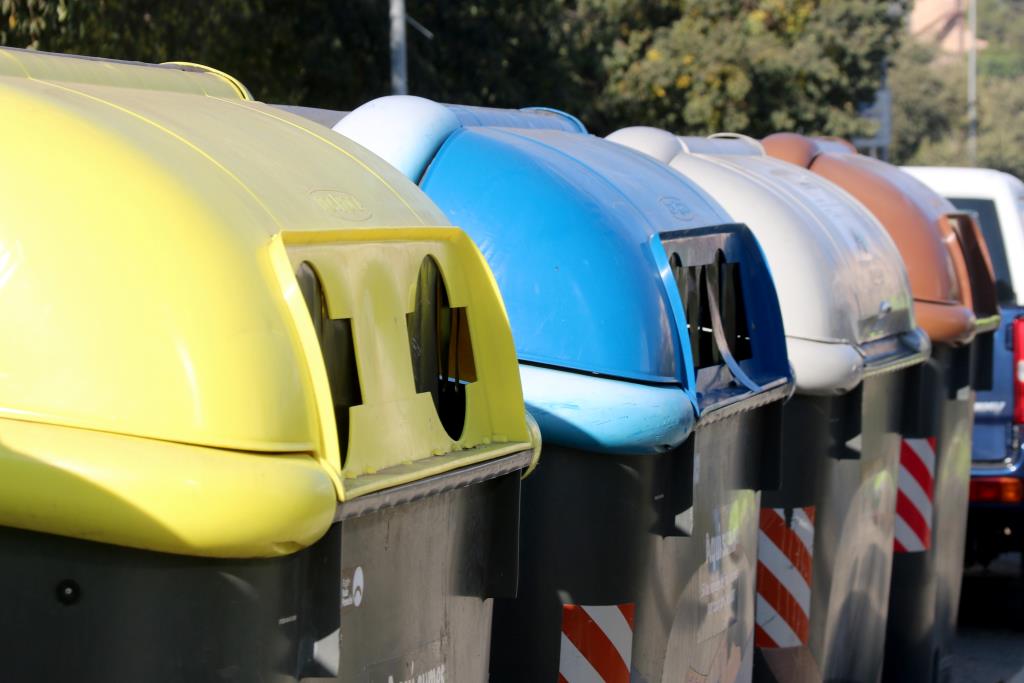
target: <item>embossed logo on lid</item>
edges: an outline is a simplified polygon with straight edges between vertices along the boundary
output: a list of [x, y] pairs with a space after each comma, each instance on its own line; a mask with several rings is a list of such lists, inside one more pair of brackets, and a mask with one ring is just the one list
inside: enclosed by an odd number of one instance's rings
[[369, 219], [372, 215], [372, 211], [363, 205], [356, 196], [346, 192], [324, 189], [311, 191], [310, 196], [317, 205], [326, 212], [339, 218], [351, 221], [363, 221]]
[[659, 203], [666, 208], [675, 219], [688, 222], [694, 220], [694, 212], [683, 201], [676, 197], [668, 196], [660, 198]]

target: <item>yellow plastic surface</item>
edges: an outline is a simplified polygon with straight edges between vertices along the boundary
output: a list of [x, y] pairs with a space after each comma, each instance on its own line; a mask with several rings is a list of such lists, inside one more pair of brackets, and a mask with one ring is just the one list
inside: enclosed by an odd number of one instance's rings
[[291, 553], [318, 540], [333, 520], [335, 492], [330, 478], [312, 457], [303, 454], [273, 455], [229, 451], [0, 418], [0, 518], [4, 525], [133, 547], [215, 557], [273, 556]]
[[[338, 500], [530, 447], [510, 332], [497, 289], [478, 251], [413, 184], [372, 154], [325, 128], [260, 103], [240, 100], [238, 88], [214, 73], [0, 50], [0, 117], [8, 162], [0, 166], [0, 319], [0, 418], [89, 430], [206, 448], [187, 457], [207, 497], [179, 503], [182, 527], [144, 543], [127, 527], [117, 532], [117, 515], [102, 518], [110, 541], [165, 551], [209, 555], [268, 555], [309, 541], [301, 527], [273, 542], [242, 541], [249, 531], [224, 529], [219, 541], [184, 528], [219, 511], [215, 466], [201, 464], [235, 450], [259, 464], [309, 453], [333, 482]], [[477, 367], [463, 438], [456, 443], [440, 428], [430, 397], [414, 393], [405, 320], [414, 296], [415, 270], [428, 252], [439, 261], [454, 305], [467, 305]], [[331, 310], [352, 318], [364, 404], [352, 409], [349, 456], [343, 471], [322, 355], [293, 273], [298, 260], [310, 260], [321, 273]], [[139, 513], [167, 520], [146, 506], [158, 491], [128, 491], [127, 486], [158, 487], [158, 469], [133, 439], [113, 468], [89, 468], [81, 486], [137, 504]], [[74, 520], [51, 521], [44, 531], [81, 536]], [[237, 502], [255, 515], [266, 508], [265, 497]], [[0, 524], [18, 526], [24, 518], [1, 513]], [[59, 486], [65, 472], [46, 468]]]
[[234, 78], [210, 68], [188, 63], [174, 63], [158, 66], [154, 65], [14, 49], [3, 49], [0, 53], [0, 76], [23, 76], [42, 80], [172, 91], [229, 98], [252, 99], [246, 88]]

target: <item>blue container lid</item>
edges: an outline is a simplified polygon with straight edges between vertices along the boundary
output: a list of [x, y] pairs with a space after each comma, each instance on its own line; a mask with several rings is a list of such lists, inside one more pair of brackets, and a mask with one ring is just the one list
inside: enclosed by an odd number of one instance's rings
[[451, 220], [468, 232], [484, 254], [497, 279], [508, 310], [521, 360], [646, 382], [677, 383], [683, 378], [684, 368], [669, 295], [652, 254], [651, 238], [665, 231], [732, 223], [728, 215], [703, 193], [674, 172], [646, 157], [591, 136], [550, 130], [474, 127], [460, 129], [451, 135], [434, 158], [420, 184]]
[[[417, 98], [384, 98], [359, 108], [334, 127], [392, 162], [416, 180], [453, 222], [468, 232], [485, 255], [505, 300], [520, 361], [532, 365], [655, 386], [680, 386], [698, 411], [707, 412], [775, 390], [789, 381], [789, 369], [775, 287], [757, 241], [698, 186], [669, 167], [641, 153], [587, 134], [576, 118], [549, 110], [516, 111], [446, 106]], [[732, 375], [701, 366], [695, 354], [710, 338], [712, 322], [687, 321], [678, 273], [690, 266], [718, 269], [718, 261], [734, 266], [743, 283], [739, 309], [747, 311], [746, 346], [757, 346], [752, 353], [725, 361]], [[723, 374], [735, 379], [715, 383]], [[698, 344], [698, 327], [706, 334]]]

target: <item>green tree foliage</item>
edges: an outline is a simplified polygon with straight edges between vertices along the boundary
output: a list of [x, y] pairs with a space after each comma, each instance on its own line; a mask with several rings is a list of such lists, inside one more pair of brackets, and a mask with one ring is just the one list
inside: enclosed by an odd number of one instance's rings
[[192, 0], [0, 0], [0, 23], [37, 26], [0, 35], [0, 42], [11, 46], [147, 62], [186, 61], [206, 64], [238, 76], [258, 98], [270, 101], [307, 104], [317, 106], [349, 107], [388, 91], [387, 5], [376, 0], [350, 0], [330, 3], [323, 0], [218, 0], [209, 3]]
[[893, 96], [892, 123], [893, 138], [890, 154], [894, 160], [909, 160], [922, 146], [931, 147], [946, 140], [952, 131], [962, 126], [965, 120], [965, 70], [954, 68], [939, 69], [934, 63], [937, 51], [933, 48], [913, 41], [908, 41], [893, 58], [888, 80]]
[[900, 30], [899, 3], [796, 0], [685, 0], [656, 6], [655, 12], [670, 13], [670, 21], [650, 21], [634, 9], [632, 18], [621, 23], [621, 32], [605, 62], [609, 77], [597, 106], [609, 121], [646, 121], [674, 129], [703, 133], [731, 129], [760, 136], [783, 128], [839, 135], [868, 134], [866, 122], [857, 116], [858, 105], [871, 101], [880, 83], [884, 58], [894, 49]]
[[568, 53], [560, 52], [558, 34], [563, 11], [558, 3], [550, 0], [532, 0], [477, 2], [438, 2], [434, 0], [407, 0], [407, 12], [434, 35], [430, 39], [409, 27], [409, 71], [412, 92], [443, 101], [492, 106], [516, 107], [532, 104], [551, 106], [553, 97], [555, 106], [567, 104], [566, 98], [559, 97], [562, 77], [571, 67]]
[[978, 34], [989, 43], [988, 47], [979, 53], [979, 73], [988, 76], [1010, 78], [1024, 75], [1024, 3], [1020, 0], [978, 0]]
[[[893, 135], [892, 160], [898, 163], [949, 165], [967, 165], [966, 61], [962, 58], [939, 54], [930, 47], [909, 43], [895, 56], [890, 78], [893, 94]], [[979, 55], [977, 162], [979, 166], [996, 168], [1024, 178], [1024, 68], [1017, 68], [1016, 64], [1024, 65], [1024, 0], [979, 0], [979, 36], [990, 43]]]
[[[700, 133], [727, 129], [759, 135], [782, 129], [841, 135], [868, 133], [856, 110], [876, 92], [885, 56], [896, 47], [902, 3], [894, 0], [490, 0], [486, 1], [408, 0], [408, 13], [434, 33], [433, 40], [409, 29], [410, 82], [413, 93], [443, 100], [502, 106], [545, 104], [576, 112], [597, 134], [637, 122], [664, 126], [683, 132]], [[8, 45], [143, 61], [185, 60], [208, 64], [238, 76], [259, 99], [346, 109], [388, 90], [388, 21], [386, 0], [222, 0], [206, 3], [189, 0], [0, 0], [0, 42]]]
[[0, 0], [0, 44], [31, 48], [38, 48], [40, 37], [53, 35], [65, 30], [68, 10], [65, 0]]
[[1024, 178], [1024, 76], [1013, 79], [987, 79], [983, 81], [979, 105], [979, 125], [981, 133], [978, 142], [978, 158], [982, 165], [1003, 170]]
[[[1013, 78], [983, 77], [979, 83], [977, 160], [979, 166], [998, 169], [1024, 178], [1024, 77]], [[966, 150], [966, 122], [963, 90], [947, 87], [946, 97], [955, 94], [960, 109], [952, 118], [953, 123], [948, 128], [935, 130], [909, 151], [901, 148], [901, 156], [894, 158], [895, 162], [928, 165], [969, 165]], [[897, 107], [909, 110], [901, 116], [912, 116], [914, 110], [904, 102], [899, 102]]]

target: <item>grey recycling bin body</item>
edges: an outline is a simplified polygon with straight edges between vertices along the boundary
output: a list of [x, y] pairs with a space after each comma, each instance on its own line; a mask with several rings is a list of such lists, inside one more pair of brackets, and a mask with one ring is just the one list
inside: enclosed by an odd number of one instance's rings
[[835, 140], [814, 140], [791, 134], [776, 134], [763, 141], [769, 153], [804, 166], [844, 187], [878, 217], [900, 250], [909, 274], [918, 319], [933, 341], [933, 353], [927, 364], [920, 366], [914, 377], [914, 396], [908, 403], [917, 407], [916, 434], [908, 434], [901, 455], [896, 543], [883, 676], [886, 681], [949, 679], [952, 674], [953, 644], [963, 563], [969, 487], [974, 388], [985, 388], [991, 381], [993, 335], [999, 320], [995, 286], [984, 240], [972, 216], [958, 211], [946, 200], [897, 167], [856, 153], [851, 144]]
[[484, 253], [505, 299], [517, 346], [526, 401], [544, 436], [545, 455], [537, 469], [524, 480], [519, 593], [495, 604], [490, 677], [495, 681], [607, 680], [676, 681], [691, 675], [748, 679], [752, 666], [759, 490], [777, 485], [781, 402], [792, 391], [775, 289], [755, 238], [702, 192], [675, 172], [636, 153], [590, 135], [571, 117], [550, 111], [518, 112], [445, 106], [416, 98], [383, 98], [347, 115], [335, 129], [388, 159], [414, 179], [449, 216], [458, 219]]
[[756, 141], [736, 136], [683, 139], [658, 129], [630, 128], [613, 133], [608, 139], [645, 151], [693, 179], [739, 220], [746, 222], [761, 242], [777, 284], [797, 393], [784, 409], [782, 480], [780, 490], [763, 493], [759, 549], [755, 680], [821, 680], [876, 681], [881, 672], [890, 577], [904, 397], [913, 367], [927, 358], [928, 339], [915, 325], [909, 288], [899, 253], [880, 224], [844, 191], [806, 171], [767, 157]]

